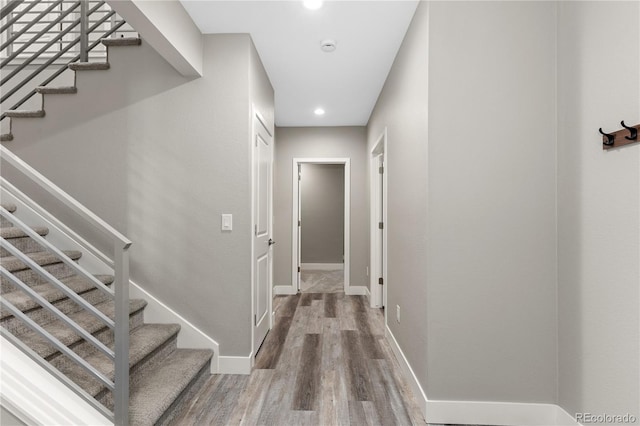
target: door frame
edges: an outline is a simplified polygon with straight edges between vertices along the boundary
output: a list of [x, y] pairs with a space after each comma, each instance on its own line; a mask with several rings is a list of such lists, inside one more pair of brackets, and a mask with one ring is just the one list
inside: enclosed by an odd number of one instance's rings
[[[370, 198], [370, 286], [370, 306], [379, 308], [387, 305], [388, 272], [387, 265], [388, 227], [387, 215], [388, 197], [388, 167], [387, 130], [386, 126], [370, 151]], [[382, 195], [382, 220], [383, 224], [382, 243], [378, 237], [378, 206], [380, 192]], [[380, 183], [378, 167], [378, 157], [383, 154], [384, 168], [382, 180], [382, 188], [380, 188]], [[378, 279], [381, 275], [384, 283], [381, 289], [378, 289]], [[382, 265], [378, 255], [382, 250]], [[382, 267], [382, 274], [379, 275], [380, 267]]]
[[344, 290], [345, 294], [350, 294], [350, 216], [351, 212], [350, 199], [351, 194], [350, 187], [350, 179], [351, 173], [350, 158], [293, 158], [292, 177], [292, 219], [291, 223], [292, 229], [292, 280], [291, 289], [293, 294], [297, 294], [300, 290], [300, 283], [298, 269], [299, 249], [299, 228], [298, 224], [299, 216], [299, 185], [298, 166], [304, 164], [327, 164], [344, 165], [344, 257]]
[[[255, 142], [257, 135], [257, 126], [262, 126], [270, 136], [273, 148], [271, 151], [270, 188], [268, 196], [270, 201], [269, 206], [269, 215], [271, 218], [269, 226], [269, 235], [273, 238], [273, 193], [274, 169], [273, 165], [275, 156], [275, 137], [266, 120], [258, 110], [255, 105], [252, 105], [251, 112], [251, 136], [250, 140], [251, 164], [251, 221], [250, 225], [251, 245], [251, 306], [249, 320], [251, 327], [251, 352], [249, 356], [252, 368], [255, 362], [255, 356], [259, 348], [254, 347], [254, 341], [256, 325], [254, 320], [255, 308], [255, 281], [256, 277], [255, 270], [255, 244], [254, 227], [256, 223], [256, 207], [255, 203], [256, 189], [255, 163], [256, 159]], [[269, 248], [272, 252], [269, 258], [269, 265], [270, 285], [267, 286], [268, 311], [269, 330], [273, 329], [273, 308], [272, 303], [273, 295], [273, 245]]]

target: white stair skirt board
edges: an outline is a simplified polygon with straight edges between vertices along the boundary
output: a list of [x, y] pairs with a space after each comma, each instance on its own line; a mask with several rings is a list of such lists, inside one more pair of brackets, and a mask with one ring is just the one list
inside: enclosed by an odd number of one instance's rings
[[301, 263], [301, 270], [326, 270], [330, 271], [343, 270], [344, 268], [344, 263]]
[[8, 341], [0, 336], [0, 381], [2, 385], [0, 392], [0, 402], [5, 409], [18, 419], [26, 424], [33, 424], [52, 425], [56, 424], [81, 425], [112, 425], [113, 423], [92, 407], [65, 385]]
[[130, 280], [130, 299], [145, 299], [147, 303], [144, 314], [145, 321], [152, 323], [169, 324], [179, 324], [181, 328], [179, 333], [177, 342], [178, 348], [187, 348], [210, 349], [213, 351], [210, 370], [211, 374], [234, 374], [220, 369], [219, 362], [219, 344], [183, 317], [135, 283]]
[[392, 332], [387, 325], [385, 336], [401, 366], [405, 378], [409, 381], [415, 398], [427, 423], [434, 424], [488, 424], [500, 426], [516, 425], [521, 426], [581, 426], [576, 420], [559, 406], [552, 404], [524, 403], [460, 401], [438, 401], [428, 400], [411, 367], [399, 346]]

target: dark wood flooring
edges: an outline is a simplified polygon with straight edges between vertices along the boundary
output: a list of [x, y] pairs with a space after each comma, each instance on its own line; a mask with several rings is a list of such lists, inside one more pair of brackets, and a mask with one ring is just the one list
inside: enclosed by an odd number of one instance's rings
[[213, 375], [173, 424], [180, 425], [354, 425], [397, 425], [426, 424], [401, 373], [399, 365], [384, 337], [384, 319], [381, 310], [370, 308], [364, 296], [347, 296], [342, 293], [305, 293], [300, 295], [275, 297], [274, 302], [276, 309], [276, 321], [257, 355], [255, 367], [250, 376], [230, 375]]

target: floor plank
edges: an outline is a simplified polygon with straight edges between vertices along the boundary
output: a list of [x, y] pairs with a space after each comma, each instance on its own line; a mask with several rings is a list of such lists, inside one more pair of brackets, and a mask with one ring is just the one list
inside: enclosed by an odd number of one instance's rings
[[256, 358], [256, 363], [254, 368], [259, 369], [274, 369], [279, 361], [291, 324], [293, 317], [281, 317], [269, 333], [269, 339], [266, 339], [262, 345]]
[[299, 363], [292, 407], [293, 410], [303, 410], [312, 411], [316, 410], [317, 403], [316, 400], [319, 390], [322, 357], [321, 334], [305, 334], [302, 353]]

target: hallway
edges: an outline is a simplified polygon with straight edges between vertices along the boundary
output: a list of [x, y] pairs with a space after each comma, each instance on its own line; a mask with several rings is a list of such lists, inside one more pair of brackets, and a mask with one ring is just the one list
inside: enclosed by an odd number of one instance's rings
[[396, 425], [425, 424], [393, 353], [384, 338], [384, 318], [380, 310], [369, 308], [365, 296], [346, 296], [342, 293], [305, 293], [292, 296], [280, 296], [275, 298], [276, 321], [257, 355], [255, 368], [250, 376], [232, 375], [212, 375], [173, 425], [229, 425]]

